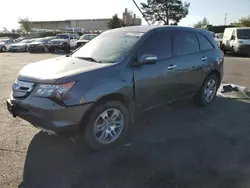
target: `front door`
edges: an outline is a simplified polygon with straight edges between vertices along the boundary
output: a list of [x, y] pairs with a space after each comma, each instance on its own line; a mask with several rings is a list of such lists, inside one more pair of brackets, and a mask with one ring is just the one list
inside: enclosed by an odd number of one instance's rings
[[141, 65], [143, 66], [133, 68], [134, 70], [135, 94], [136, 99], [136, 103], [138, 110], [145, 110], [163, 104], [167, 101], [173, 99], [176, 87], [176, 73], [173, 66], [167, 66], [173, 64], [173, 57], [171, 40], [171, 33], [163, 30], [164, 31], [158, 31], [151, 34], [144, 42], [139, 49], [139, 59], [143, 55], [147, 54], [151, 54], [157, 56], [156, 64], [148, 65]]

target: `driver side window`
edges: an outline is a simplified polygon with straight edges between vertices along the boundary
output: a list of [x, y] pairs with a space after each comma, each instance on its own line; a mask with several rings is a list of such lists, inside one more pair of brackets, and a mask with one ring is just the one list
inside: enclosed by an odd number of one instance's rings
[[172, 57], [172, 52], [171, 37], [171, 33], [168, 31], [159, 31], [151, 34], [142, 45], [140, 49], [140, 56], [147, 54], [156, 55], [158, 59], [161, 59], [168, 58]]

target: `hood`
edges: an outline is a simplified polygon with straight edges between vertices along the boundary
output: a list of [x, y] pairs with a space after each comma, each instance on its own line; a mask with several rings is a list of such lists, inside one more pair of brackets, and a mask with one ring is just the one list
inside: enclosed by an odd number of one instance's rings
[[16, 43], [14, 44], [10, 45], [12, 46], [26, 46], [28, 44], [26, 43]]
[[64, 41], [68, 41], [70, 39], [54, 39], [49, 42], [59, 41], [64, 42]]
[[33, 42], [29, 43], [29, 45], [34, 45], [45, 44], [45, 42]]
[[81, 73], [87, 72], [93, 70], [99, 69], [105, 67], [110, 66], [113, 64], [108, 64], [92, 62], [87, 61], [76, 58], [63, 56], [64, 57], [58, 57], [37, 62], [29, 64], [22, 68], [19, 73], [19, 76], [33, 79], [42, 80], [53, 80], [61, 78], [68, 76], [75, 75]]
[[84, 39], [86, 40], [77, 40], [77, 42], [85, 42], [86, 43], [90, 41], [88, 40]]

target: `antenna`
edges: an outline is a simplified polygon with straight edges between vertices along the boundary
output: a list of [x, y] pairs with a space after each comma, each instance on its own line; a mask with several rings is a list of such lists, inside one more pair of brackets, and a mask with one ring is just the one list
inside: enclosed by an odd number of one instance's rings
[[139, 10], [143, 17], [146, 21], [148, 24], [149, 25], [151, 24], [149, 22], [139, 7], [135, 1], [136, 0], [132, 0], [133, 2], [136, 6], [138, 10]]

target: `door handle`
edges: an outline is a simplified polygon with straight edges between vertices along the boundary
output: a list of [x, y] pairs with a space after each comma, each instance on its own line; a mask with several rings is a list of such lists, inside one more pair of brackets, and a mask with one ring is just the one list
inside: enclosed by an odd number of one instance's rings
[[168, 70], [171, 70], [177, 67], [176, 65], [169, 65], [168, 68]]
[[201, 60], [203, 61], [207, 60], [207, 57], [202, 57]]

